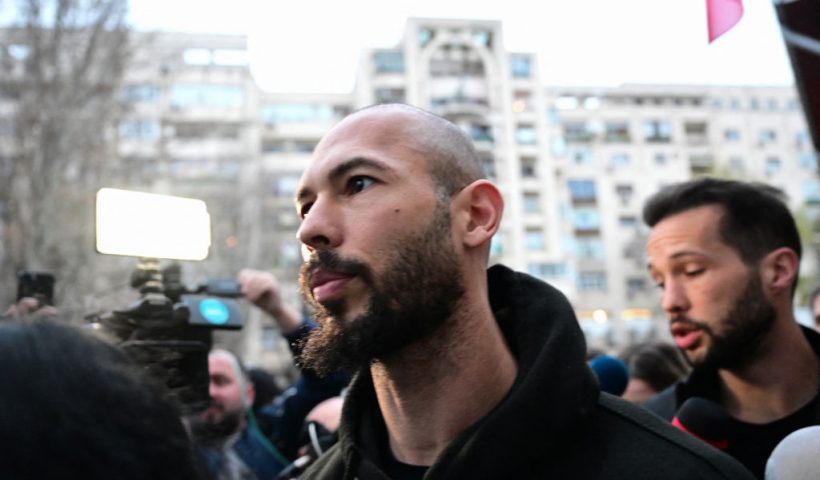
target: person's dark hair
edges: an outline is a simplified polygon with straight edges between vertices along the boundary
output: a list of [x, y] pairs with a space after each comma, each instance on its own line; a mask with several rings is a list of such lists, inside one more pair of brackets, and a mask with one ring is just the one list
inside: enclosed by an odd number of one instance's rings
[[19, 479], [194, 479], [201, 478], [201, 471], [176, 406], [164, 397], [161, 387], [150, 380], [118, 349], [74, 327], [45, 320], [27, 321], [14, 320], [0, 324], [0, 413], [0, 444], [4, 445], [0, 463], [0, 477]]
[[[643, 218], [648, 227], [653, 227], [667, 217], [701, 206], [716, 205], [722, 207], [724, 213], [720, 221], [719, 232], [723, 242], [734, 248], [747, 266], [754, 266], [768, 253], [778, 248], [787, 247], [793, 250], [800, 259], [802, 252], [801, 243], [793, 216], [784, 201], [784, 195], [782, 191], [772, 186], [760, 183], [750, 183], [706, 177], [672, 185], [659, 191], [646, 202], [643, 211]], [[795, 275], [794, 287], [799, 278]]]
[[282, 390], [278, 386], [273, 375], [264, 369], [258, 367], [248, 368], [248, 375], [254, 387], [254, 396], [253, 409], [255, 412], [264, 406], [270, 403], [281, 394]]
[[647, 342], [632, 345], [628, 347], [621, 353], [620, 358], [626, 363], [630, 377], [642, 380], [659, 393], [683, 377], [689, 372], [689, 368], [677, 348], [670, 344], [659, 342]]

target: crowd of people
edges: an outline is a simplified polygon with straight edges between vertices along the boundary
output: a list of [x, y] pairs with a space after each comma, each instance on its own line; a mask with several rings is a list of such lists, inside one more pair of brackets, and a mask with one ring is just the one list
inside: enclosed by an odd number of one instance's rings
[[[346, 117], [320, 141], [298, 185], [296, 203], [305, 258], [299, 284], [312, 319], [283, 302], [275, 276], [248, 268], [237, 275], [245, 297], [269, 316], [287, 340], [301, 371], [297, 382], [280, 392], [266, 372], [246, 368], [235, 353], [217, 348], [208, 354], [209, 402], [203, 411], [187, 416], [120, 351], [89, 333], [41, 317], [0, 323], [0, 378], [7, 380], [0, 401], [0, 442], [11, 445], [0, 465], [9, 478], [195, 478], [264, 480], [281, 478], [396, 479], [480, 478], [683, 479], [812, 478], [813, 455], [796, 453], [795, 444], [817, 444], [816, 424], [820, 424], [820, 334], [795, 321], [794, 300], [802, 251], [795, 223], [780, 191], [762, 184], [704, 178], [664, 187], [644, 205], [644, 220], [651, 231], [646, 248], [648, 274], [657, 284], [674, 343], [650, 342], [633, 345], [616, 356], [589, 353], [571, 305], [557, 288], [498, 264], [487, 269], [491, 241], [501, 222], [505, 202], [497, 186], [485, 178], [472, 142], [454, 123], [409, 105], [388, 104], [365, 108]], [[17, 317], [36, 309], [24, 301], [6, 313]], [[820, 319], [819, 289], [808, 303]]]

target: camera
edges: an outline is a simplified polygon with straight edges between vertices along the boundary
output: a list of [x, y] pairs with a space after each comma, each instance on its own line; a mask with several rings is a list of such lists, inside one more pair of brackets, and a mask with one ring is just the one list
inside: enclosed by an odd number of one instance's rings
[[[208, 354], [212, 345], [212, 329], [242, 329], [242, 320], [235, 298], [242, 296], [239, 285], [234, 279], [212, 279], [191, 289], [183, 283], [181, 267], [175, 260], [202, 260], [207, 257], [210, 241], [210, 221], [205, 204], [200, 200], [113, 189], [101, 189], [97, 195], [97, 251], [106, 254], [132, 256], [140, 259], [130, 278], [131, 286], [139, 292], [139, 299], [126, 308], [85, 317], [95, 326], [107, 332], [119, 346], [152, 376], [164, 384], [171, 397], [178, 401], [185, 415], [193, 414], [206, 408], [209, 402]], [[170, 265], [160, 269], [160, 258], [174, 260]]]
[[51, 273], [24, 271], [18, 274], [17, 295], [16, 300], [18, 301], [26, 297], [30, 297], [36, 299], [38, 303], [38, 308], [47, 305], [54, 305], [54, 290], [55, 278]]

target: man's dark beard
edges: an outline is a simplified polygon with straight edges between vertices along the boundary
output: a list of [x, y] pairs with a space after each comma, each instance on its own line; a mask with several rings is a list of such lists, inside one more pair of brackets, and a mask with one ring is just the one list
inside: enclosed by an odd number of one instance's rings
[[197, 443], [207, 446], [216, 447], [220, 446], [228, 437], [238, 431], [244, 411], [225, 412], [220, 420], [214, 421], [206, 418], [201, 415], [193, 415], [188, 417], [189, 425], [192, 437]]
[[696, 326], [709, 335], [712, 340], [710, 347], [705, 356], [697, 362], [689, 361], [694, 367], [739, 371], [750, 365], [756, 358], [765, 339], [775, 322], [776, 313], [770, 302], [765, 298], [758, 271], [750, 270], [750, 277], [745, 288], [725, 317], [719, 323], [723, 330], [720, 335], [716, 334], [710, 326], [702, 322], [687, 319], [683, 321]]
[[[387, 262], [384, 271], [377, 280], [369, 266], [354, 259], [343, 259], [333, 252], [321, 250], [301, 267], [300, 284], [304, 298], [316, 309], [314, 315], [319, 324], [306, 341], [301, 354], [301, 364], [321, 375], [341, 370], [352, 371], [374, 360], [383, 360], [403, 348], [429, 336], [445, 324], [464, 294], [461, 276], [452, 242], [448, 205], [440, 204], [434, 213], [434, 218], [426, 229], [396, 242], [394, 255]], [[344, 301], [317, 303], [313, 298], [309, 282], [309, 272], [318, 267], [326, 270], [357, 276], [371, 291], [366, 311], [356, 318], [345, 320], [340, 318], [345, 306]]]

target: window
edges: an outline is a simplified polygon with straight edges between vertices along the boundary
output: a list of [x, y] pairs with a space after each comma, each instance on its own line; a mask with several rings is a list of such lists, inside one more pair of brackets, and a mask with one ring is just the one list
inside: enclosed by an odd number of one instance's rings
[[171, 107], [181, 108], [195, 106], [218, 107], [238, 107], [242, 106], [244, 99], [243, 91], [240, 86], [204, 84], [190, 84], [186, 85], [173, 85], [170, 92]]
[[374, 93], [375, 101], [377, 103], [403, 103], [405, 100], [405, 90], [402, 88], [377, 88]]
[[566, 147], [566, 143], [563, 137], [553, 137], [550, 142], [550, 149], [552, 153], [555, 157], [563, 157], [566, 153], [567, 148]]
[[487, 142], [494, 142], [490, 127], [486, 125], [479, 125], [474, 124], [470, 125], [467, 133], [474, 141]]
[[606, 272], [580, 272], [578, 279], [578, 288], [582, 291], [605, 291], [607, 287]]
[[402, 52], [385, 50], [383, 51], [377, 51], [373, 53], [373, 60], [375, 67], [377, 73], [404, 73], [404, 58]]
[[525, 178], [537, 178], [536, 161], [535, 157], [520, 157], [521, 167], [521, 176]]
[[235, 139], [239, 137], [239, 125], [235, 123], [196, 122], [195, 122], [179, 122], [174, 125], [174, 134], [175, 138], [187, 140], [196, 139], [218, 138], [223, 139]]
[[686, 138], [689, 142], [698, 143], [702, 143], [706, 142], [708, 131], [708, 127], [705, 122], [687, 122], [683, 124], [683, 132], [686, 136]]
[[750, 99], [750, 109], [754, 111], [756, 111], [760, 109], [760, 103], [758, 99], [754, 97]]
[[600, 214], [598, 210], [593, 208], [580, 208], [572, 210], [572, 222], [576, 231], [597, 231], [600, 227]]
[[729, 128], [731, 129], [726, 129], [724, 132], [724, 139], [728, 142], [734, 142], [739, 141], [740, 137], [740, 133], [737, 129]]
[[782, 166], [781, 161], [778, 157], [770, 157], [766, 159], [765, 166], [765, 173], [768, 175], [776, 174], [780, 171]]
[[729, 164], [731, 169], [735, 172], [741, 173], [745, 172], [745, 162], [743, 158], [738, 156], [734, 156], [729, 159]]
[[628, 122], [607, 122], [605, 125], [605, 141], [613, 143], [625, 143], [631, 140]]
[[491, 157], [484, 157], [482, 160], [482, 164], [485, 175], [490, 179], [494, 179], [496, 176], [496, 172], [494, 159]]
[[625, 153], [615, 153], [610, 156], [610, 163], [612, 167], [617, 168], [623, 167], [629, 165], [630, 161], [629, 155]]
[[564, 135], [568, 143], [584, 143], [592, 141], [594, 138], [594, 134], [589, 127], [586, 122], [567, 122], [563, 124]]
[[119, 133], [121, 138], [147, 140], [154, 140], [160, 138], [160, 123], [156, 120], [131, 120], [120, 123], [119, 128]]
[[566, 277], [568, 273], [568, 269], [566, 263], [540, 262], [528, 264], [528, 274], [544, 279], [558, 279]]
[[433, 38], [433, 32], [429, 29], [423, 28], [418, 31], [418, 40], [419, 46], [423, 47], [427, 45]]
[[739, 110], [740, 108], [740, 103], [738, 99], [734, 98], [731, 98], [729, 102], [729, 108], [732, 110]]
[[646, 290], [647, 288], [647, 283], [645, 278], [631, 277], [633, 278], [627, 278], [626, 284], [627, 296], [631, 298], [635, 295]]
[[262, 106], [261, 111], [261, 115], [266, 124], [272, 125], [280, 123], [307, 123], [332, 120], [334, 116], [333, 108], [329, 105], [315, 104], [285, 103], [281, 104], [271, 104]]
[[514, 91], [514, 97], [512, 107], [513, 113], [519, 113], [532, 110], [532, 93], [529, 91], [519, 90]]
[[525, 233], [525, 246], [527, 250], [532, 251], [544, 250], [545, 242], [543, 232], [541, 229], [527, 229]]
[[580, 165], [592, 165], [594, 161], [594, 157], [593, 153], [590, 149], [584, 148], [574, 149], [572, 157], [575, 164]]
[[656, 153], [653, 158], [654, 163], [658, 166], [666, 165], [667, 161], [667, 157], [665, 154], [661, 153]]
[[671, 127], [669, 122], [664, 120], [649, 120], [644, 122], [643, 128], [644, 134], [644, 139], [648, 142], [653, 142], [657, 143], [662, 142], [669, 142], [671, 137]]
[[633, 196], [634, 190], [632, 185], [624, 184], [617, 184], [615, 187], [615, 193], [620, 198], [621, 204], [625, 206], [629, 203]]
[[628, 228], [632, 228], [637, 226], [637, 218], [631, 215], [619, 216], [618, 222], [621, 227]]
[[813, 152], [800, 152], [798, 155], [798, 163], [801, 168], [811, 171], [816, 171], [818, 166], [818, 160]]
[[820, 181], [813, 179], [803, 181], [801, 186], [804, 199], [808, 203], [820, 203]]
[[776, 142], [777, 136], [775, 131], [771, 129], [764, 129], [759, 132], [759, 136], [758, 141], [759, 145], [762, 146], [768, 145]]
[[795, 135], [795, 143], [797, 148], [802, 148], [806, 147], [810, 145], [809, 133], [805, 130], [800, 130]]
[[517, 126], [515, 135], [517, 143], [521, 145], [532, 145], [536, 144], [537, 138], [536, 132], [535, 128], [531, 125], [527, 124]]
[[591, 180], [569, 180], [568, 185], [570, 192], [571, 198], [576, 201], [581, 200], [596, 200], [596, 193], [595, 182]]
[[144, 84], [138, 85], [129, 85], [124, 87], [121, 94], [122, 101], [130, 103], [153, 103], [159, 99], [160, 89], [154, 85]]
[[492, 36], [490, 32], [481, 30], [473, 32], [472, 37], [472, 42], [474, 46], [481, 47], [486, 47], [491, 45]]
[[529, 56], [521, 55], [510, 55], [509, 59], [512, 76], [516, 78], [529, 78], [531, 75], [531, 62]]
[[524, 193], [523, 200], [523, 207], [525, 212], [530, 213], [536, 213], [540, 212], [541, 208], [540, 203], [540, 197], [538, 193]]
[[770, 111], [776, 111], [778, 108], [778, 103], [776, 99], [772, 98], [771, 98], [767, 100], [767, 109]]
[[604, 257], [604, 249], [602, 241], [599, 237], [579, 237], [576, 241], [576, 252], [579, 258], [583, 259], [598, 260], [602, 260]]

